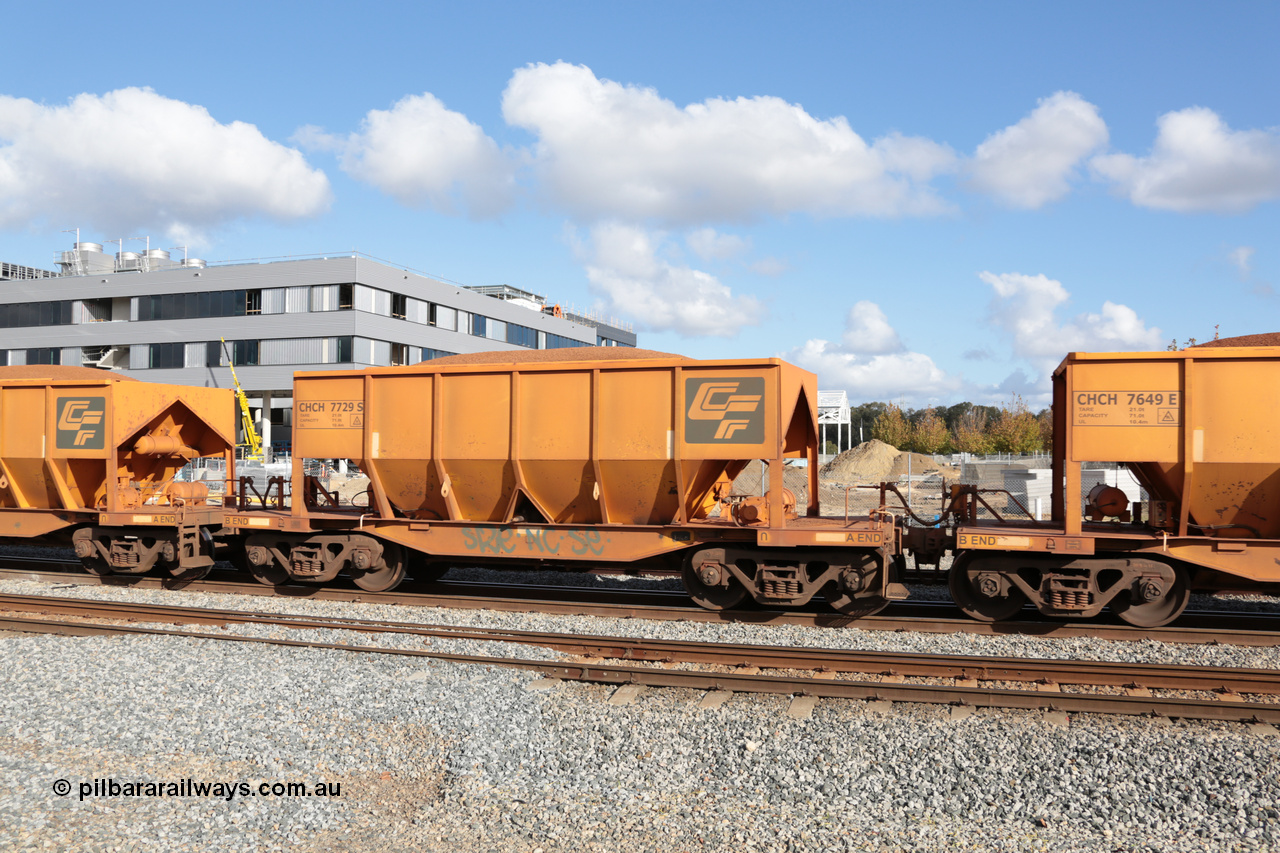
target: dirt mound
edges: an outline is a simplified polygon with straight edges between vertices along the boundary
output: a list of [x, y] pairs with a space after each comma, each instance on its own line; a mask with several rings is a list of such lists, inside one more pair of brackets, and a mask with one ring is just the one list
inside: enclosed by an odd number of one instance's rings
[[874, 438], [840, 454], [818, 470], [821, 478], [838, 482], [878, 482], [889, 479], [896, 459], [901, 454], [896, 448]]
[[945, 476], [955, 476], [957, 472], [952, 467], [940, 465], [929, 456], [917, 453], [900, 452], [894, 461], [890, 471], [890, 479], [903, 478], [909, 475], [914, 477], [919, 475], [939, 473]]
[[954, 467], [941, 465], [927, 455], [900, 451], [896, 448], [878, 440], [873, 439], [841, 454], [819, 469], [819, 476], [824, 480], [841, 483], [874, 483], [897, 480], [908, 476], [935, 475], [947, 478], [957, 478], [960, 474]]

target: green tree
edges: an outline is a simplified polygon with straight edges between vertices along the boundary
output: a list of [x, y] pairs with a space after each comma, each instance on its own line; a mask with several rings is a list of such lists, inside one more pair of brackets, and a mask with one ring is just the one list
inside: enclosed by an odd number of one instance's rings
[[924, 410], [920, 417], [913, 423], [911, 442], [911, 449], [919, 453], [932, 454], [948, 452], [950, 443], [950, 434], [943, 419], [936, 409], [929, 408]]
[[988, 429], [991, 420], [985, 410], [987, 407], [977, 407], [971, 406], [960, 414], [953, 430], [953, 445], [958, 451], [978, 455], [985, 455], [993, 452], [993, 441]]
[[1001, 453], [1032, 453], [1042, 449], [1040, 424], [1020, 396], [1015, 395], [1009, 406], [1002, 408], [999, 417], [991, 424], [990, 432], [994, 451]]
[[883, 402], [870, 402], [850, 407], [850, 423], [853, 439], [852, 444], [857, 445], [872, 437], [872, 429], [877, 419], [885, 410], [887, 404]]
[[1053, 418], [1051, 409], [1047, 408], [1041, 411], [1037, 416], [1037, 421], [1039, 427], [1042, 449], [1046, 451], [1051, 451], [1053, 446]]
[[902, 411], [896, 404], [888, 403], [873, 424], [870, 436], [896, 448], [902, 449], [911, 440], [911, 428]]

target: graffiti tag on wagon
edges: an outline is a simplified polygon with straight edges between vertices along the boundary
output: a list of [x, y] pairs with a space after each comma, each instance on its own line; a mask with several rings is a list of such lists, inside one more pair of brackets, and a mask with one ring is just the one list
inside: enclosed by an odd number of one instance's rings
[[593, 530], [576, 530], [550, 531], [534, 528], [506, 528], [485, 527], [481, 528], [462, 528], [464, 547], [469, 551], [481, 554], [510, 555], [519, 553], [533, 555], [558, 555], [562, 553], [578, 556], [601, 556], [604, 552], [605, 540], [600, 532]]

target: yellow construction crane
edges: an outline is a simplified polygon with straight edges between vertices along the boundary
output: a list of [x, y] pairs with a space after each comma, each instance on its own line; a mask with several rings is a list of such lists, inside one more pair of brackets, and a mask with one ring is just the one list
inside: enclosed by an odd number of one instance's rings
[[262, 443], [254, 424], [251, 414], [247, 398], [243, 391], [234, 368], [234, 361], [229, 351], [225, 338], [220, 338], [222, 345], [223, 353], [227, 360], [230, 369], [241, 414], [241, 421], [245, 442], [246, 451], [244, 459], [263, 459]]

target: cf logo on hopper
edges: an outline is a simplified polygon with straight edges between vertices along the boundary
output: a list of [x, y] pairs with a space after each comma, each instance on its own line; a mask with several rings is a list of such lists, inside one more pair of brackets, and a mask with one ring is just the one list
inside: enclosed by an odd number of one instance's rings
[[696, 443], [713, 442], [755, 444], [764, 441], [764, 379], [760, 377], [746, 377], [738, 379], [687, 379], [686, 398], [689, 402], [686, 423], [686, 441]]
[[56, 447], [64, 449], [102, 449], [105, 444], [105, 397], [83, 397], [81, 398], [59, 398], [58, 403], [58, 413]]

